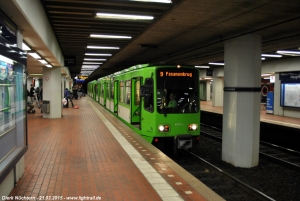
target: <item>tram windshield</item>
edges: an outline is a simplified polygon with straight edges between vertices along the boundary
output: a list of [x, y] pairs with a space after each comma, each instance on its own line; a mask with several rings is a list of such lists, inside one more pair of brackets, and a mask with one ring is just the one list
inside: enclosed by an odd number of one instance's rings
[[175, 113], [197, 113], [199, 110], [199, 84], [198, 71], [197, 69], [173, 68], [159, 68], [156, 73], [157, 83], [156, 95], [157, 107], [157, 111], [162, 114]]

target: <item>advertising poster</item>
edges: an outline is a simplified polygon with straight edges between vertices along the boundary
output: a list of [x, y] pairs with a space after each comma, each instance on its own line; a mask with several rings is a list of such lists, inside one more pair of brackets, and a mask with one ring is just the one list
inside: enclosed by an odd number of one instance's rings
[[7, 76], [8, 74], [7, 63], [2, 61], [0, 61], [0, 80], [4, 80]]
[[266, 102], [266, 113], [269, 114], [273, 114], [274, 112], [274, 92], [268, 92]]
[[296, 107], [300, 107], [300, 83], [286, 83], [281, 85], [281, 106]]

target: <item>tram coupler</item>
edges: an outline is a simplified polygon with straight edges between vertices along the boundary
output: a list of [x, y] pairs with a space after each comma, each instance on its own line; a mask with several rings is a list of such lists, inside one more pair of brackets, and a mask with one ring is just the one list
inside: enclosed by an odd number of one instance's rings
[[174, 143], [176, 148], [179, 149], [183, 149], [187, 150], [192, 148], [192, 135], [188, 134], [183, 134], [181, 135], [175, 136], [174, 139]]

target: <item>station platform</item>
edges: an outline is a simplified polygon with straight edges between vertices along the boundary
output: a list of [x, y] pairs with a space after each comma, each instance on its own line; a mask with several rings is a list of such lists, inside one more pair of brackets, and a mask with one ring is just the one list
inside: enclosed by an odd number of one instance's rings
[[78, 100], [73, 100], [74, 104], [79, 106], [79, 109], [63, 108], [63, 117], [59, 119], [43, 119], [39, 109], [35, 114], [28, 114], [28, 150], [25, 155], [25, 172], [12, 191], [9, 196], [34, 197], [38, 200], [102, 200], [115, 201], [122, 200], [141, 201], [166, 200], [170, 201], [183, 200], [193, 200], [198, 201], [211, 200], [215, 201], [224, 200], [197, 179], [183, 169], [163, 153], [135, 133], [112, 114], [88, 97], [84, 97]]
[[[260, 121], [263, 122], [279, 125], [284, 126], [296, 128], [300, 129], [300, 120], [299, 118], [295, 118], [280, 116], [275, 115], [271, 114], [267, 114], [264, 108], [262, 106], [260, 114]], [[215, 113], [223, 114], [223, 107], [219, 106], [212, 106], [212, 102], [210, 101], [200, 101], [200, 109], [204, 111]]]

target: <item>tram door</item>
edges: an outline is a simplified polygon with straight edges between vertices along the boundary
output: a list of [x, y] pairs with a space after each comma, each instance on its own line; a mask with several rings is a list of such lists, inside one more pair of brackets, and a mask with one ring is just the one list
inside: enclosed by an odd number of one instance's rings
[[141, 124], [140, 126], [141, 120], [141, 109], [140, 104], [141, 106], [140, 94], [140, 90], [141, 82], [142, 78], [141, 77], [131, 78], [131, 123], [140, 129], [141, 129]]
[[118, 100], [119, 98], [118, 99], [119, 95], [118, 97], [119, 92], [118, 94], [119, 86], [119, 81], [117, 80], [115, 81], [114, 82], [114, 113], [118, 114]]

